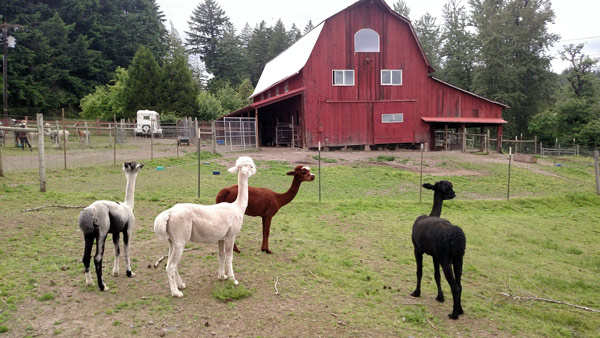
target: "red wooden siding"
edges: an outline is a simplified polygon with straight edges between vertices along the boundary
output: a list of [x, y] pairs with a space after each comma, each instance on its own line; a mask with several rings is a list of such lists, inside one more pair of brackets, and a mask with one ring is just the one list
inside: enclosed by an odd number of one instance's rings
[[[430, 68], [423, 56], [410, 24], [391, 11], [382, 0], [365, 0], [356, 3], [326, 20], [319, 37], [306, 64], [299, 74], [284, 80], [254, 98], [255, 105], [259, 106], [259, 128], [270, 126], [278, 114], [284, 115], [297, 110], [301, 112], [300, 122], [303, 128], [305, 146], [316, 147], [319, 141], [325, 146], [363, 145], [430, 142], [431, 134], [431, 124], [424, 122], [420, 117], [452, 117], [501, 118], [503, 105], [469, 93], [428, 76]], [[380, 52], [354, 52], [354, 34], [362, 28], [372, 29], [379, 34]], [[284, 83], [288, 84], [289, 91], [304, 87], [304, 94], [289, 102], [283, 101], [270, 106], [260, 107], [260, 101], [267, 99], [269, 91], [272, 97], [278, 87], [280, 95], [284, 93]], [[354, 86], [332, 86], [332, 70], [354, 70]], [[402, 86], [381, 86], [381, 69], [402, 70]], [[403, 123], [382, 123], [382, 114], [403, 114]]]

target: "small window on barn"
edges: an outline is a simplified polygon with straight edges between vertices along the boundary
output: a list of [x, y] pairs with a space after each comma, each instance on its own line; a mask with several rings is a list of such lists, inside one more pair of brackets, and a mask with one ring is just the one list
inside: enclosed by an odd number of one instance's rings
[[275, 96], [278, 96], [279, 94], [279, 87], [276, 87], [275, 92]]
[[289, 90], [288, 82], [285, 82], [284, 85], [284, 91], [286, 94]]
[[381, 70], [381, 85], [388, 85], [397, 86], [402, 85], [402, 70]]
[[333, 70], [333, 85], [336, 86], [353, 86], [354, 84], [354, 70]]
[[382, 123], [402, 123], [403, 121], [403, 113], [398, 113], [394, 114], [383, 114], [381, 115], [382, 119]]
[[373, 30], [368, 28], [364, 28], [355, 33], [354, 38], [355, 52], [379, 52], [380, 50], [379, 38], [379, 34]]

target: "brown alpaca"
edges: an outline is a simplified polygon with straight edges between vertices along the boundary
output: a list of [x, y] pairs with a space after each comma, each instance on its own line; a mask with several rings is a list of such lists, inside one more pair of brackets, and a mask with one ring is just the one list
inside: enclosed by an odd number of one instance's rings
[[78, 125], [77, 122], [74, 126], [77, 132], [80, 145], [83, 146], [85, 145], [86, 135], [86, 131], [80, 130]]
[[[248, 205], [244, 214], [251, 216], [262, 216], [263, 236], [261, 250], [267, 253], [272, 253], [269, 249], [268, 243], [271, 221], [280, 208], [292, 201], [298, 192], [301, 183], [305, 181], [313, 181], [316, 177], [310, 172], [310, 168], [299, 165], [294, 170], [287, 173], [287, 175], [294, 176], [291, 187], [283, 194], [277, 193], [269, 189], [265, 188], [248, 187], [249, 193]], [[227, 202], [233, 202], [237, 195], [238, 186], [235, 185], [230, 187], [222, 189], [218, 194], [216, 198], [216, 203]], [[234, 243], [234, 251], [241, 252]]]

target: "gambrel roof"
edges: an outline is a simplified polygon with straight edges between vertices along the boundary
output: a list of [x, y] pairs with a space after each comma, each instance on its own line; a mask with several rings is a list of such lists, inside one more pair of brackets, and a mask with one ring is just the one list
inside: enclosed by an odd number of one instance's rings
[[429, 72], [434, 72], [425, 54], [413, 28], [409, 20], [391, 9], [383, 0], [360, 0], [326, 19], [297, 41], [291, 46], [266, 64], [261, 76], [253, 93], [250, 97], [250, 99], [267, 90], [273, 86], [286, 80], [299, 73], [306, 64], [311, 54], [320, 35], [326, 21], [333, 16], [341, 12], [352, 8], [364, 2], [376, 2], [388, 10], [397, 18], [407, 23], [418, 46], [421, 54]]

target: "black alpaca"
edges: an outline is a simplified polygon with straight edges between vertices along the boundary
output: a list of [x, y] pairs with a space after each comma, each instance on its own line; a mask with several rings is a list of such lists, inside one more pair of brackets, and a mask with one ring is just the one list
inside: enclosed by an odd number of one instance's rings
[[421, 285], [423, 261], [423, 254], [425, 253], [432, 256], [434, 265], [434, 275], [438, 290], [437, 301], [444, 302], [444, 296], [441, 288], [439, 268], [441, 264], [446, 279], [451, 288], [453, 299], [453, 312], [447, 315], [452, 319], [457, 319], [463, 312], [461, 304], [461, 294], [462, 290], [461, 281], [463, 258], [466, 246], [466, 238], [461, 228], [452, 224], [447, 220], [440, 218], [443, 201], [455, 198], [455, 193], [452, 188], [452, 183], [448, 181], [439, 181], [433, 185], [426, 183], [423, 187], [434, 191], [434, 202], [430, 216], [422, 215], [417, 218], [413, 226], [412, 239], [417, 267], [417, 285], [415, 290], [411, 295], [419, 298], [421, 291]]

